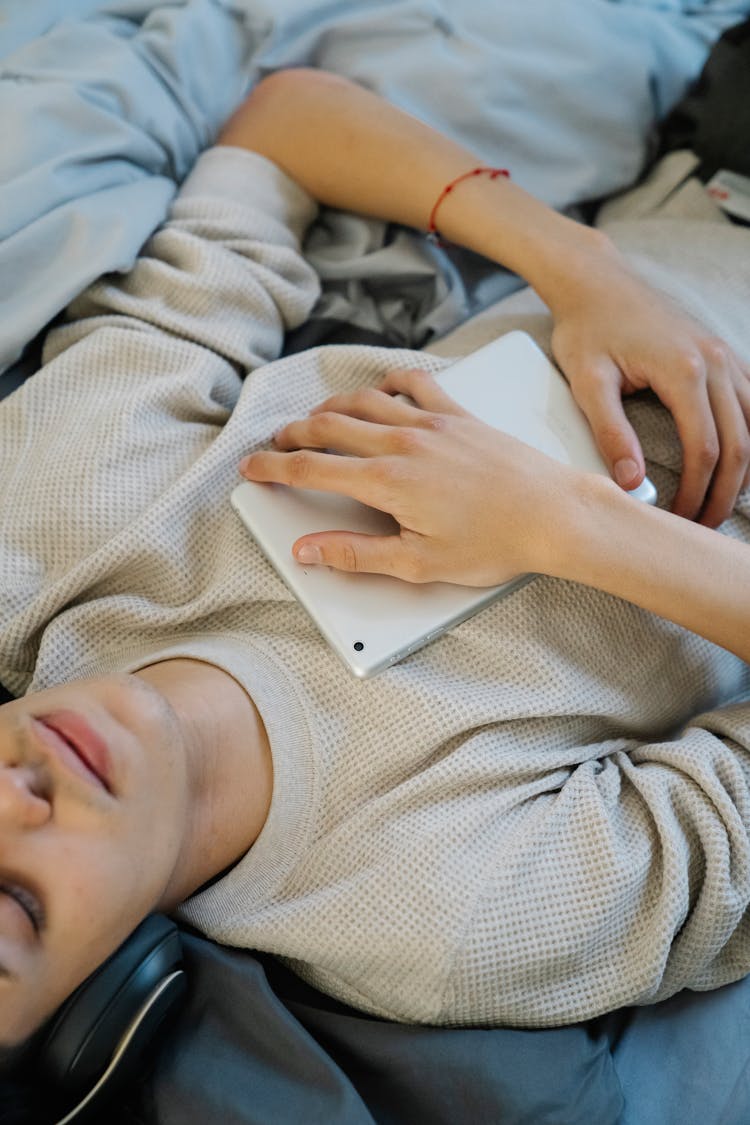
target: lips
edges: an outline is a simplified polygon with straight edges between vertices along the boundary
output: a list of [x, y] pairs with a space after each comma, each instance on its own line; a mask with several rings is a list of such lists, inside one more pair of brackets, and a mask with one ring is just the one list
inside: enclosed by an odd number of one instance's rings
[[84, 775], [111, 793], [111, 766], [108, 748], [103, 739], [91, 728], [83, 717], [73, 711], [58, 711], [35, 718], [42, 729], [40, 734], [61, 760], [80, 775]]

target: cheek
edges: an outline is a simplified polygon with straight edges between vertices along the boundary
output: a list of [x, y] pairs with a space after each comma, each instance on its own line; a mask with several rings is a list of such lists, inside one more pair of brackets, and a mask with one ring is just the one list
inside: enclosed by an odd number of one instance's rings
[[163, 840], [151, 847], [147, 832], [142, 830], [134, 839], [117, 838], [76, 846], [72, 843], [62, 849], [59, 880], [56, 890], [61, 926], [67, 946], [91, 945], [104, 950], [103, 957], [126, 936], [154, 906], [163, 888], [168, 873], [165, 861], [168, 857]]
[[69, 843], [60, 848], [53, 892], [47, 899], [47, 924], [35, 965], [33, 996], [29, 996], [31, 1017], [47, 1016], [123, 942], [154, 905], [154, 865], [130, 862], [120, 849], [102, 846], [81, 848]]
[[167, 775], [155, 778], [155, 784], [141, 787], [138, 801], [132, 804], [121, 841], [119, 857], [127, 857], [127, 867], [138, 872], [140, 879], [163, 878], [171, 873], [177, 861], [184, 842], [185, 826], [189, 819], [186, 798], [182, 791]]

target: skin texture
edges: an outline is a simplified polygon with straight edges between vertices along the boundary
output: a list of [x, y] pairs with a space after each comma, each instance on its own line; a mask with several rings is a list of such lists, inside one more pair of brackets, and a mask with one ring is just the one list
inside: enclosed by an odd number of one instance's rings
[[[0, 707], [0, 946], [0, 1045], [10, 1046], [27, 1037], [111, 953], [150, 911], [169, 911], [248, 850], [263, 827], [273, 787], [270, 754], [264, 728], [246, 692], [220, 669], [197, 661], [175, 660], [152, 666], [139, 673], [70, 683]], [[42, 742], [31, 718], [62, 709], [76, 710], [107, 743], [112, 765], [111, 792], [73, 771]]]
[[[672, 507], [676, 513], [715, 528], [728, 517], [750, 468], [750, 365], [723, 342], [638, 278], [605, 234], [559, 215], [526, 193], [512, 178], [479, 176], [464, 182], [439, 205], [438, 224], [443, 239], [469, 248], [509, 268], [529, 282], [549, 308], [553, 319], [552, 351], [592, 429], [613, 478], [626, 490], [638, 486], [646, 472], [640, 443], [623, 410], [622, 396], [650, 387], [673, 415], [683, 449], [683, 473]], [[280, 71], [261, 82], [224, 128], [217, 143], [246, 147], [272, 159], [323, 204], [427, 230], [431, 210], [446, 184], [484, 161], [469, 151], [357, 85], [339, 77], [311, 70]]]
[[[425, 371], [392, 371], [381, 387], [330, 398], [306, 418], [290, 423], [275, 436], [275, 449], [253, 453], [239, 466], [245, 478], [342, 493], [391, 514], [400, 526], [398, 534], [380, 537], [330, 530], [304, 536], [292, 546], [299, 562], [328, 565], [342, 570], [390, 574], [412, 582], [445, 581], [481, 586], [501, 583], [520, 573], [544, 573], [581, 582], [624, 598], [700, 634], [750, 661], [750, 552], [744, 543], [631, 499], [609, 480], [568, 468], [464, 412]], [[396, 400], [397, 393], [407, 395], [412, 402]]]

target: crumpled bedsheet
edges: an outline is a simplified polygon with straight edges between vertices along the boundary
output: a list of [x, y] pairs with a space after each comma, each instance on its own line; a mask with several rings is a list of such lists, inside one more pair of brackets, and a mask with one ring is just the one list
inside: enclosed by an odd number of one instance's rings
[[[285, 66], [312, 65], [350, 76], [464, 142], [484, 161], [510, 167], [517, 182], [561, 210], [604, 196], [634, 181], [646, 161], [652, 124], [666, 113], [700, 69], [715, 37], [750, 11], [750, 0], [460, 0], [165, 0], [37, 0], [31, 5], [18, 1], [0, 11], [0, 297], [0, 371], [5, 370], [73, 297], [102, 272], [129, 269], [142, 244], [164, 217], [177, 186], [232, 110], [261, 75]], [[309, 236], [308, 251], [323, 279], [324, 291], [316, 317], [360, 327], [393, 345], [421, 346], [520, 284], [517, 279], [464, 252], [437, 249], [417, 235], [376, 222], [325, 211]]]

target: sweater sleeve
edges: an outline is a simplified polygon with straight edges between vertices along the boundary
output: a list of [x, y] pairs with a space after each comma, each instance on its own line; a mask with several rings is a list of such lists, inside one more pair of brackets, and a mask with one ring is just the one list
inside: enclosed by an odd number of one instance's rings
[[307, 193], [263, 156], [239, 148], [220, 146], [203, 153], [174, 202], [167, 220], [146, 243], [133, 268], [125, 275], [106, 274], [67, 307], [67, 324], [49, 334], [43, 357], [45, 364], [92, 333], [125, 327], [131, 331], [161, 332], [208, 349], [245, 371], [279, 357], [285, 331], [304, 322], [320, 292], [316, 275], [301, 254], [301, 241], [317, 207]]
[[[583, 762], [563, 776], [549, 778], [550, 789], [518, 809], [485, 869], [484, 880], [443, 998], [443, 1011], [462, 1023], [470, 1016], [484, 984], [484, 1015], [492, 1021], [531, 1026], [557, 1025], [595, 1016], [623, 1005], [659, 1002], [686, 988], [700, 991], [720, 987], [748, 973], [748, 905], [750, 901], [750, 756], [747, 750], [747, 704], [733, 704], [697, 717], [672, 740], [622, 744], [603, 758]], [[487, 988], [486, 962], [493, 949], [493, 976], [500, 986]]]
[[[120, 545], [118, 538], [204, 457], [223, 432], [241, 395], [242, 376], [279, 355], [285, 329], [303, 320], [318, 297], [317, 279], [300, 252], [300, 239], [316, 208], [311, 199], [268, 160], [240, 149], [221, 147], [205, 152], [186, 181], [165, 225], [150, 238], [134, 268], [125, 275], [106, 275], [69, 306], [69, 322], [49, 333], [41, 368], [2, 404], [0, 415], [0, 651], [0, 679], [19, 691], [31, 674], [43, 629], [69, 602], [84, 599], [98, 575], [108, 575]], [[225, 472], [236, 472], [239, 450]], [[201, 486], [218, 490], [225, 478]]]

